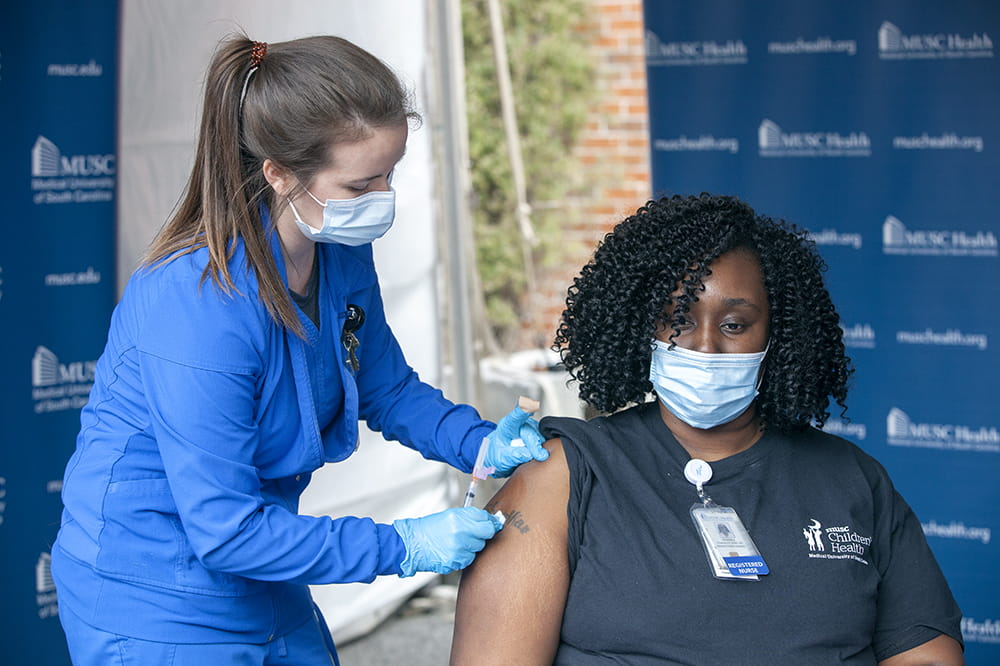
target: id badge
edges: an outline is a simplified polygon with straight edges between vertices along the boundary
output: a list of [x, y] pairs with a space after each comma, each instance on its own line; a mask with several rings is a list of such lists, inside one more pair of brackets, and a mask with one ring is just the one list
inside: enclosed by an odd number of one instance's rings
[[691, 509], [691, 515], [703, 544], [713, 575], [719, 579], [759, 580], [759, 576], [768, 574], [769, 570], [734, 508], [710, 504], [694, 504]]

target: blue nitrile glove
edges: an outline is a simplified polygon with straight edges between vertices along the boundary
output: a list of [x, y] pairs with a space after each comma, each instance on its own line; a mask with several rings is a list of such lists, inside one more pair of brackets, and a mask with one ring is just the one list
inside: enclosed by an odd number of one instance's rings
[[475, 554], [483, 549], [486, 541], [495, 535], [502, 527], [500, 520], [482, 509], [474, 507], [450, 508], [424, 517], [409, 519], [397, 519], [392, 523], [406, 547], [406, 556], [401, 564], [402, 576], [407, 577], [422, 571], [446, 574], [465, 568], [473, 561]]
[[[532, 459], [543, 461], [548, 458], [549, 453], [542, 445], [545, 440], [540, 431], [538, 422], [527, 411], [516, 405], [513, 410], [499, 421], [496, 429], [488, 436], [489, 444], [484, 462], [485, 467], [494, 467], [495, 471], [491, 476], [501, 478], [509, 476], [517, 466]], [[514, 440], [521, 440], [513, 445]]]

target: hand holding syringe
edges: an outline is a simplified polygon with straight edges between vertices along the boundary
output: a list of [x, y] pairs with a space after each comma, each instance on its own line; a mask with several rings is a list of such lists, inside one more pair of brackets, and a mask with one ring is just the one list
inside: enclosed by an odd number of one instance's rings
[[[521, 395], [514, 411], [501, 419], [495, 432], [483, 439], [472, 472], [472, 477], [465, 497], [464, 506], [471, 506], [475, 497], [478, 482], [498, 472], [497, 467], [487, 463], [488, 458], [500, 460], [499, 464], [505, 467], [501, 472], [508, 474], [519, 464], [533, 458], [543, 460], [547, 457], [547, 452], [541, 445], [543, 438], [537, 427], [537, 423], [530, 418], [539, 408], [539, 402]], [[512, 462], [509, 453], [505, 457], [503, 449], [519, 449], [527, 452], [517, 456], [518, 460]], [[530, 447], [521, 437], [531, 436]], [[491, 445], [496, 449], [491, 453]]]

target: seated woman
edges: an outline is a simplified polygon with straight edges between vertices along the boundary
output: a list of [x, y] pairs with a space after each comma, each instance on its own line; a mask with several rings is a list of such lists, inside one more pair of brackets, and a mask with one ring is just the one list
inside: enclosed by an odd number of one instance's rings
[[850, 368], [836, 311], [821, 279], [825, 266], [802, 230], [757, 214], [737, 198], [704, 195], [653, 200], [610, 232], [571, 287], [555, 342], [585, 401], [605, 415], [591, 419], [543, 418], [550, 461], [521, 466], [486, 507], [507, 514], [506, 527], [462, 575], [452, 650], [452, 664], [882, 664], [962, 664], [961, 615], [916, 518], [879, 463], [850, 442], [817, 429], [829, 418], [830, 397], [844, 410]]

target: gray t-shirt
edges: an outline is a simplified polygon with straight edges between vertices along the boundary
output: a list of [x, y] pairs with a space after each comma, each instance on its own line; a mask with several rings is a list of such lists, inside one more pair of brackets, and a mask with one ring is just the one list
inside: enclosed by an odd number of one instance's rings
[[851, 442], [813, 429], [787, 435], [769, 431], [750, 449], [712, 464], [713, 476], [704, 489], [716, 504], [735, 508], [771, 571], [757, 581], [715, 579], [689, 513], [698, 495], [682, 473], [689, 456], [662, 421], [656, 402], [590, 421], [548, 417], [540, 422], [544, 435], [563, 439], [570, 474], [569, 525], [570, 584], [556, 664], [871, 664], [945, 634], [961, 642], [959, 610], [912, 510], [894, 489], [883, 467]]

